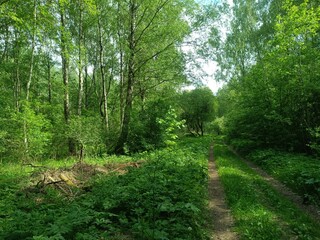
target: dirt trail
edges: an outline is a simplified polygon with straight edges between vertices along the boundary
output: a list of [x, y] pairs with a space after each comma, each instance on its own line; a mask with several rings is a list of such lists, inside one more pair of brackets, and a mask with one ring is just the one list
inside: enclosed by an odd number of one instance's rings
[[235, 240], [239, 238], [232, 229], [234, 225], [234, 221], [231, 214], [229, 209], [225, 201], [225, 195], [223, 187], [219, 179], [213, 153], [213, 146], [211, 146], [210, 149], [208, 168], [209, 176], [209, 183], [208, 187], [209, 195], [209, 203], [210, 217], [212, 218], [213, 230], [210, 239], [221, 240]]
[[308, 213], [309, 215], [317, 221], [320, 221], [320, 213], [319, 209], [315, 206], [310, 204], [311, 205], [307, 205], [303, 203], [303, 198], [292, 192], [290, 189], [280, 182], [272, 177], [255, 164], [243, 158], [235, 151], [230, 147], [228, 148], [252, 169], [257, 173], [266, 181], [272, 186], [279, 192], [292, 202], [299, 208], [304, 212]]

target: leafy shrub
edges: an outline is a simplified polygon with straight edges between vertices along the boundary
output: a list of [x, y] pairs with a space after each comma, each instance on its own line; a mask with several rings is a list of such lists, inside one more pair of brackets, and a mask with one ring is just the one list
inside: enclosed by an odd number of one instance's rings
[[247, 154], [251, 151], [252, 151], [256, 148], [257, 144], [255, 141], [249, 139], [243, 138], [235, 138], [230, 140], [230, 145], [237, 151], [242, 154]]
[[127, 145], [127, 152], [140, 152], [148, 150], [152, 150], [170, 145], [174, 145], [174, 143], [177, 138], [177, 132], [183, 125], [183, 121], [179, 121], [175, 110], [172, 106], [168, 106], [165, 101], [161, 100], [148, 103], [144, 109], [140, 111], [133, 114], [133, 119], [132, 123], [130, 127], [130, 131], [128, 140]]
[[[202, 166], [194, 162], [182, 151], [169, 152], [165, 150], [153, 154], [150, 161], [143, 168], [137, 169], [131, 169], [128, 174], [119, 177], [115, 176], [111, 178], [102, 178], [94, 188], [92, 194], [98, 199], [95, 203], [95, 207], [100, 206], [100, 211], [107, 213], [102, 215], [100, 220], [103, 224], [110, 223], [115, 223], [120, 229], [130, 229], [130, 232], [138, 239], [203, 239], [204, 233], [200, 226], [203, 225], [203, 218], [202, 214], [204, 209], [206, 175], [205, 170]], [[115, 226], [109, 224], [108, 228], [110, 232]]]
[[285, 163], [282, 161], [283, 155], [283, 153], [279, 151], [272, 149], [268, 149], [264, 150], [257, 150], [249, 154], [249, 158], [253, 161], [259, 165], [265, 167], [263, 168], [271, 172], [274, 168], [278, 167], [280, 167]]
[[307, 145], [318, 155], [320, 155], [320, 127], [315, 127], [317, 128], [309, 129], [308, 129], [311, 136], [311, 140], [309, 144]]
[[15, 112], [11, 113], [9, 122], [7, 118], [0, 119], [6, 129], [6, 131], [0, 137], [0, 141], [3, 143], [4, 147], [3, 151], [2, 151], [5, 156], [10, 156], [10, 158], [16, 160], [21, 158], [21, 156], [24, 156], [24, 160], [33, 159], [38, 159], [47, 155], [49, 151], [48, 147], [51, 142], [52, 136], [51, 129], [52, 131], [52, 126], [49, 120], [41, 113], [34, 110], [32, 105], [31, 107], [29, 103], [24, 103], [22, 112]]
[[184, 123], [184, 121], [179, 121], [175, 109], [174, 109], [170, 106], [166, 115], [162, 117], [157, 119], [157, 121], [160, 125], [161, 130], [162, 134], [162, 140], [167, 146], [174, 145], [175, 141], [178, 137], [177, 132], [177, 130], [181, 129]]
[[313, 202], [317, 204], [320, 208], [320, 167], [319, 167], [315, 169], [306, 169], [301, 172], [299, 177], [297, 178], [298, 184], [300, 188], [300, 193], [303, 194], [304, 200], [306, 203], [309, 202]]
[[75, 141], [77, 149], [80, 153], [84, 155], [91, 156], [98, 152], [98, 147], [103, 145], [101, 133], [102, 131], [100, 122], [101, 122], [100, 118], [90, 117], [84, 116], [78, 117], [80, 116], [74, 116], [71, 120], [66, 134], [68, 138], [72, 139]]
[[209, 126], [208, 130], [213, 132], [217, 134], [218, 135], [223, 134], [225, 130], [225, 126], [224, 117], [219, 117], [221, 118], [216, 118]]

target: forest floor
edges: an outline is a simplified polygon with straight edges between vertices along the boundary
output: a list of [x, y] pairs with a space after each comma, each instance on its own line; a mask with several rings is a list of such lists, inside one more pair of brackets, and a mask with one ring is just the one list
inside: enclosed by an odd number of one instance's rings
[[128, 156], [109, 156], [102, 158], [89, 158], [79, 163], [77, 159], [49, 160], [34, 162], [29, 164], [13, 163], [0, 163], [0, 239], [37, 239], [41, 240], [56, 239], [92, 240], [99, 239], [112, 240], [145, 239], [207, 239], [207, 179], [208, 147], [213, 138], [209, 136], [202, 138], [185, 138], [173, 146], [152, 152], [146, 152]]
[[[0, 239], [107, 239], [111, 240], [136, 239], [205, 239], [226, 240], [241, 239], [278, 240], [320, 239], [320, 222], [316, 215], [320, 211], [309, 205], [303, 204], [303, 200], [291, 192], [284, 186], [252, 163], [242, 158], [226, 145], [220, 137], [214, 137], [214, 146], [210, 147], [208, 163], [208, 147], [212, 141], [211, 135], [201, 138], [185, 138], [171, 148], [129, 156], [111, 156], [99, 159], [87, 159], [81, 163], [76, 160], [51, 160], [29, 164], [9, 163], [0, 163]], [[288, 170], [286, 165], [280, 170]]]

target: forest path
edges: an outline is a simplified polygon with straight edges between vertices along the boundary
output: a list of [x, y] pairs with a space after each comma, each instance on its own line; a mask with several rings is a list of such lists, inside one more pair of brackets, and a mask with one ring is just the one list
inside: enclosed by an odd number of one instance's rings
[[222, 185], [220, 181], [215, 162], [214, 163], [213, 145], [210, 146], [208, 168], [209, 182], [208, 186], [209, 196], [209, 204], [210, 216], [212, 220], [212, 230], [211, 234], [210, 239], [221, 240], [234, 240], [239, 239], [237, 235], [232, 229], [234, 225], [234, 221], [229, 208], [225, 200], [225, 193]]
[[283, 184], [268, 174], [255, 164], [254, 163], [243, 158], [233, 149], [229, 146], [229, 150], [232, 152], [248, 166], [258, 174], [267, 182], [280, 193], [292, 202], [301, 210], [304, 212], [308, 213], [308, 215], [315, 219], [315, 220], [320, 222], [320, 213], [319, 209], [315, 206], [311, 204], [309, 205], [304, 204], [303, 198], [299, 196], [293, 192], [287, 187]]

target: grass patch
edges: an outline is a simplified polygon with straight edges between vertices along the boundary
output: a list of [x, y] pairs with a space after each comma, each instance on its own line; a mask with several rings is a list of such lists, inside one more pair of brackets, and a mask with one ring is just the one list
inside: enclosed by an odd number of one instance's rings
[[315, 222], [298, 209], [289, 201], [283, 197], [236, 156], [228, 150], [227, 146], [221, 143], [221, 141], [217, 140], [214, 148], [214, 152], [218, 169], [221, 180], [225, 188], [227, 200], [230, 207], [235, 218], [237, 230], [243, 239], [319, 239], [320, 233], [320, 224]]

